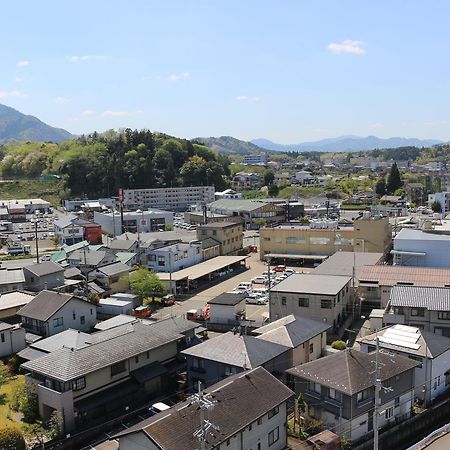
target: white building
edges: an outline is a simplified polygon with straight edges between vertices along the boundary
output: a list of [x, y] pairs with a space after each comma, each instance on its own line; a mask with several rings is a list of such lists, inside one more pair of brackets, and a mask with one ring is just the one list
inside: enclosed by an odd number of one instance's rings
[[241, 199], [242, 197], [242, 193], [240, 193], [232, 189], [226, 189], [226, 190], [219, 192], [215, 192], [215, 200], [224, 199]]
[[446, 191], [447, 192], [438, 192], [433, 194], [429, 194], [428, 197], [428, 203], [430, 207], [434, 201], [436, 201], [440, 203], [441, 207], [441, 211], [442, 213], [446, 213], [450, 211], [450, 192]]
[[210, 300], [208, 302], [210, 309], [210, 322], [216, 324], [221, 324], [231, 326], [239, 325], [240, 320], [245, 319], [246, 298], [247, 294], [225, 292]]
[[182, 269], [193, 266], [203, 261], [202, 252], [202, 245], [198, 240], [190, 243], [182, 243], [182, 242], [159, 248], [146, 250], [146, 255], [147, 267], [155, 272], [175, 272]]
[[309, 171], [296, 171], [294, 175], [294, 180], [303, 185], [307, 185], [312, 184], [316, 181], [317, 181], [316, 177]]
[[169, 211], [165, 211], [156, 209], [142, 211], [138, 210], [133, 212], [123, 212], [123, 226], [122, 228], [121, 216], [119, 212], [110, 213], [94, 212], [94, 221], [102, 227], [103, 232], [115, 236], [121, 235], [123, 227], [124, 232], [141, 233], [164, 230], [165, 225], [173, 225], [173, 213]]
[[20, 324], [9, 324], [4, 322], [0, 322], [0, 357], [2, 358], [18, 352], [24, 349], [26, 346], [25, 333], [26, 335], [25, 329], [20, 326]]
[[214, 186], [192, 186], [188, 187], [163, 188], [145, 189], [124, 189], [124, 207], [131, 210], [140, 209], [165, 209], [173, 211], [185, 211], [190, 205], [198, 204], [203, 202], [208, 203], [214, 201], [214, 197], [215, 191]]
[[243, 164], [246, 165], [261, 165], [266, 166], [268, 162], [268, 155], [265, 151], [256, 155], [245, 155], [244, 158]]

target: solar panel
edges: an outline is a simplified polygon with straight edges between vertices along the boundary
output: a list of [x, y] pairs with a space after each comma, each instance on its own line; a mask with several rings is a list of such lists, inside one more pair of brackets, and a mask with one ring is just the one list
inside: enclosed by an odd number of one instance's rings
[[415, 350], [419, 350], [420, 346], [421, 345], [414, 343], [402, 341], [394, 338], [385, 338], [384, 336], [380, 336], [382, 337], [379, 337], [379, 341], [387, 344], [408, 348]]

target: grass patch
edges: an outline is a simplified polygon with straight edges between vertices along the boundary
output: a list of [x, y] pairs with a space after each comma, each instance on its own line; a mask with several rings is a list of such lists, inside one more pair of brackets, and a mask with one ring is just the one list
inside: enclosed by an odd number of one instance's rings
[[341, 204], [341, 210], [359, 210], [357, 211], [369, 209], [371, 205], [352, 204]]
[[18, 417], [18, 413], [11, 410], [10, 405], [11, 399], [14, 393], [21, 386], [25, 383], [25, 379], [24, 375], [17, 375], [11, 377], [9, 381], [0, 387], [0, 428], [3, 428], [7, 426], [17, 427], [15, 428], [21, 429], [21, 423], [13, 419]]
[[6, 180], [0, 183], [0, 199], [5, 200], [28, 198], [41, 198], [51, 203], [55, 207], [60, 204], [60, 193], [63, 188], [62, 182], [59, 180], [41, 181], [38, 179], [18, 179], [14, 180]]

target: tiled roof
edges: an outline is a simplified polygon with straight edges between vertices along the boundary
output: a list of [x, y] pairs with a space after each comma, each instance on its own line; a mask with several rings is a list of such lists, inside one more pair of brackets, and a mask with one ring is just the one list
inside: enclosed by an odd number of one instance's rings
[[384, 265], [372, 265], [362, 267], [359, 277], [359, 283], [376, 283], [381, 286], [392, 286], [404, 283], [410, 283], [417, 286], [422, 286], [443, 287], [450, 286], [450, 269], [442, 268], [416, 267], [395, 265], [396, 266]]
[[108, 276], [111, 276], [119, 274], [126, 272], [128, 272], [131, 270], [130, 266], [126, 265], [121, 262], [117, 262], [103, 266], [102, 267], [98, 269], [98, 271]]
[[55, 273], [61, 272], [64, 270], [62, 266], [52, 261], [47, 261], [49, 262], [44, 262], [25, 267], [24, 270], [27, 270], [39, 277]]
[[[206, 449], [218, 448], [220, 444], [225, 442], [235, 434], [290, 398], [294, 395], [292, 391], [263, 368], [256, 369], [229, 377], [205, 390], [215, 407], [208, 412], [208, 419], [218, 427], [217, 431], [211, 429], [207, 434]], [[140, 423], [119, 434], [116, 438], [132, 433], [141, 432], [151, 441], [152, 446], [166, 450], [197, 450], [200, 444], [194, 434], [199, 427], [198, 404], [189, 400], [179, 404]]]
[[209, 304], [225, 305], [232, 306], [236, 305], [243, 301], [247, 296], [246, 294], [225, 292], [225, 293], [220, 294], [207, 302]]
[[[315, 382], [346, 394], [353, 395], [363, 390], [374, 386], [375, 382], [375, 353], [363, 353], [352, 349], [348, 349], [333, 354], [295, 367], [285, 371], [291, 375]], [[379, 360], [381, 368], [381, 381], [384, 381], [411, 369], [415, 368], [419, 363], [408, 358], [398, 355], [393, 355], [379, 352]]]
[[395, 286], [391, 289], [390, 296], [390, 302], [391, 306], [411, 307], [418, 308], [424, 308], [435, 311], [450, 311], [450, 288], [421, 287], [415, 286]]

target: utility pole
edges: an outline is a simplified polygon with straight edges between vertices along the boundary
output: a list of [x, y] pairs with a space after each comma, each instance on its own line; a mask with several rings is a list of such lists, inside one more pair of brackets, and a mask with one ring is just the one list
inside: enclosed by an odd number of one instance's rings
[[38, 221], [36, 217], [35, 220], [35, 238], [36, 256], [36, 262], [38, 265], [40, 261], [39, 258], [39, 250], [38, 233]]
[[375, 362], [376, 368], [375, 391], [375, 399], [373, 420], [374, 430], [374, 450], [378, 450], [379, 428], [379, 420], [378, 422], [379, 414], [379, 406], [381, 387], [381, 370], [379, 360], [379, 343], [378, 334], [376, 334], [376, 358]]
[[205, 418], [205, 411], [212, 411], [214, 407], [214, 403], [203, 392], [201, 388], [201, 383], [199, 380], [198, 385], [198, 392], [191, 397], [191, 401], [197, 403], [200, 414], [200, 428], [195, 431], [192, 435], [199, 440], [200, 444], [201, 450], [206, 450], [206, 446], [207, 436], [209, 429], [212, 428], [216, 431], [220, 431], [219, 427], [215, 425]]

